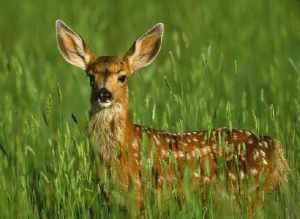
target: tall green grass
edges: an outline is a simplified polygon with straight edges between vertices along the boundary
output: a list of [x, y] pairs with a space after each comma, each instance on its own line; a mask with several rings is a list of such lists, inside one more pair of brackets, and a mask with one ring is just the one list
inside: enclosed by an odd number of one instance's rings
[[[54, 22], [58, 18], [63, 19], [86, 39], [89, 46], [100, 55], [122, 54], [140, 34], [157, 22], [165, 22], [166, 30], [162, 51], [155, 63], [133, 76], [130, 81], [130, 115], [134, 122], [153, 127], [175, 131], [203, 129], [220, 126], [247, 128], [258, 134], [268, 134], [276, 137], [283, 143], [291, 169], [289, 180], [280, 193], [266, 195], [264, 206], [257, 209], [256, 218], [297, 218], [300, 208], [300, 166], [299, 162], [300, 142], [300, 5], [296, 0], [264, 0], [260, 1], [240, 0], [217, 1], [213, 0], [164, 1], [110, 0], [86, 1], [40, 1], [28, 0], [24, 2], [12, 0], [1, 3], [0, 12], [0, 218], [125, 218], [137, 216], [133, 201], [128, 201], [125, 208], [120, 203], [122, 199], [132, 200], [133, 192], [117, 192], [109, 187], [110, 181], [104, 183], [114, 199], [108, 203], [100, 185], [102, 181], [97, 178], [92, 148], [87, 138], [87, 130], [89, 102], [89, 84], [85, 74], [65, 63], [56, 50]], [[144, 214], [149, 218], [201, 218], [205, 213], [211, 218], [238, 218], [246, 216], [237, 210], [237, 205], [224, 199], [218, 200], [220, 194], [215, 189], [210, 189], [209, 210], [201, 202], [199, 194], [192, 193], [182, 202], [169, 190], [170, 197], [162, 203], [155, 201], [153, 192], [150, 188], [146, 194]]]

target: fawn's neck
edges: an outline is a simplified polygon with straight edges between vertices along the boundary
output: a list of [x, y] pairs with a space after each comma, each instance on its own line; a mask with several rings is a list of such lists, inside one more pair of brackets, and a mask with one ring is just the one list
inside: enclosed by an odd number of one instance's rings
[[130, 132], [133, 126], [132, 125], [128, 118], [128, 104], [124, 103], [115, 103], [113, 106], [99, 110], [91, 109], [90, 116], [89, 128], [89, 132], [96, 144], [96, 148], [97, 152], [100, 156], [100, 158], [106, 162], [110, 162], [114, 155], [118, 152], [119, 148], [125, 145], [127, 133]]

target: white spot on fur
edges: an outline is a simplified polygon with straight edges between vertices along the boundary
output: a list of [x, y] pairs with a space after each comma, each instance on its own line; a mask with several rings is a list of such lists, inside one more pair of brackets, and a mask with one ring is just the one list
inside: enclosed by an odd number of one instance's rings
[[231, 172], [229, 172], [228, 175], [230, 179], [235, 181], [237, 178], [235, 174]]
[[259, 156], [259, 152], [257, 150], [253, 150], [253, 159], [256, 160], [257, 160]]
[[137, 139], [134, 139], [133, 143], [132, 144], [133, 149], [138, 150], [139, 146]]
[[268, 165], [268, 161], [267, 163], [266, 159], [262, 158], [262, 161], [263, 165]]
[[136, 185], [141, 186], [141, 180], [140, 179], [136, 179], [135, 182]]
[[268, 142], [264, 141], [262, 142], [264, 147], [265, 148], [267, 149], [269, 146]]
[[168, 155], [168, 154], [167, 150], [161, 150], [161, 153], [162, 157], [167, 157]]
[[243, 179], [245, 178], [245, 174], [244, 171], [241, 170], [240, 173], [240, 178]]
[[179, 157], [181, 158], [185, 157], [184, 153], [182, 152], [184, 151], [179, 151], [177, 152]]
[[248, 131], [245, 131], [245, 134], [248, 136], [252, 135], [252, 133]]
[[239, 156], [241, 153], [241, 144], [238, 144], [237, 147], [237, 152]]
[[214, 143], [211, 147], [214, 152], [217, 150], [217, 145], [215, 144]]
[[159, 146], [161, 143], [156, 135], [153, 135], [153, 139], [154, 139], [156, 145]]
[[238, 135], [237, 134], [233, 134], [233, 138], [234, 140], [238, 140]]
[[192, 174], [197, 178], [201, 177], [200, 176], [200, 169], [199, 168]]
[[191, 160], [191, 156], [188, 152], [188, 154], [186, 154], [186, 158], [187, 160]]
[[174, 151], [173, 154], [174, 158], [177, 159], [179, 155], [178, 154], [178, 153]]
[[253, 139], [249, 138], [251, 139], [248, 139], [247, 143], [249, 144], [253, 144], [254, 143]]
[[211, 150], [210, 146], [207, 146], [200, 149], [200, 156], [204, 156], [211, 152]]
[[204, 176], [203, 178], [203, 182], [206, 183], [210, 182], [210, 178], [208, 176]]
[[251, 176], [252, 175], [254, 176], [258, 174], [258, 170], [254, 168], [250, 169]]
[[163, 176], [159, 176], [158, 178], [158, 182], [161, 183], [164, 181], [164, 177]]
[[180, 141], [179, 144], [179, 145], [188, 146], [188, 143], [184, 141]]
[[260, 150], [260, 153], [262, 157], [265, 157], [266, 153], [262, 150]]
[[193, 138], [194, 143], [195, 142], [199, 142], [199, 139], [197, 138]]
[[191, 153], [193, 157], [198, 158], [200, 158], [201, 154], [201, 153], [200, 149], [196, 148], [191, 152]]

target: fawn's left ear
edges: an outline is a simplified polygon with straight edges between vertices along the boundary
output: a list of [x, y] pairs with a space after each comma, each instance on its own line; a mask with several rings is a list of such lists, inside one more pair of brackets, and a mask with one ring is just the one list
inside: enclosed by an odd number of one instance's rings
[[56, 29], [57, 45], [61, 55], [62, 55], [65, 60], [71, 64], [84, 70], [86, 70], [89, 64], [95, 59], [95, 55], [86, 46], [84, 40], [61, 20], [57, 20], [56, 23]]
[[164, 30], [164, 26], [163, 23], [158, 23], [153, 27], [136, 40], [133, 45], [126, 54], [125, 57], [128, 61], [131, 73], [135, 71], [152, 63], [158, 54], [160, 50]]

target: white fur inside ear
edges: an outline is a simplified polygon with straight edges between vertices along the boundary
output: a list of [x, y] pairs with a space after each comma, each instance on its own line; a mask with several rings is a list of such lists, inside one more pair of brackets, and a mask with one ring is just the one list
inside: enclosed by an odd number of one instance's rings
[[90, 60], [91, 58], [90, 54], [87, 53], [86, 50], [84, 42], [78, 34], [76, 33], [62, 21], [57, 19], [56, 24], [56, 32], [57, 42], [58, 48], [60, 53], [67, 62], [84, 70], [86, 70], [87, 66], [87, 64]]
[[145, 67], [149, 65], [154, 61], [158, 54], [160, 50], [163, 36], [164, 29], [164, 25], [162, 23], [158, 23], [136, 40], [127, 57], [129, 61], [129, 64], [133, 72], [140, 68]]

